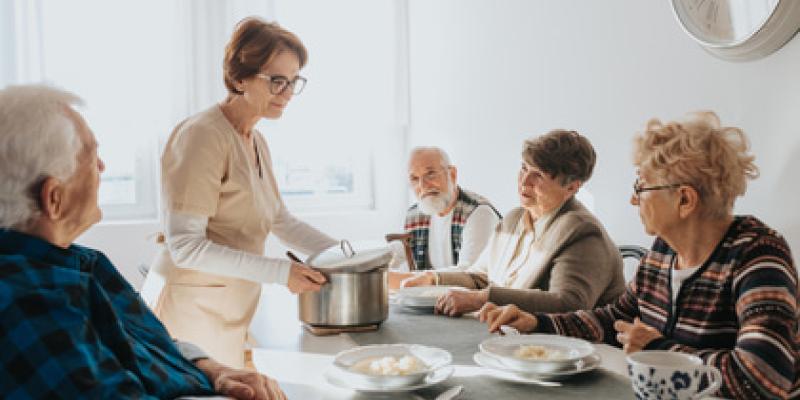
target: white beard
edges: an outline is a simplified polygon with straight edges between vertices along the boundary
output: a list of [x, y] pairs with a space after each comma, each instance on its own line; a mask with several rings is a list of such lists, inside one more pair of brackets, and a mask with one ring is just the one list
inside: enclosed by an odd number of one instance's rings
[[423, 197], [419, 202], [419, 206], [421, 211], [425, 214], [430, 216], [437, 215], [446, 209], [450, 201], [450, 197], [448, 193], [442, 193], [436, 196], [431, 195]]
[[446, 191], [437, 195], [433, 195], [423, 196], [419, 201], [420, 210], [425, 214], [430, 216], [437, 215], [444, 211], [450, 204], [452, 199], [453, 186], [449, 179]]

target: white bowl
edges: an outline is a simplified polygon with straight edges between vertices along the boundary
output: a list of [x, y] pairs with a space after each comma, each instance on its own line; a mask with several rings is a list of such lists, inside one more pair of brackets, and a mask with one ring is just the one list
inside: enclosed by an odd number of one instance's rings
[[[340, 352], [334, 357], [333, 365], [339, 370], [341, 378], [348, 381], [351, 386], [364, 388], [387, 389], [400, 388], [419, 384], [430, 374], [438, 369], [448, 365], [453, 361], [450, 353], [442, 349], [426, 346], [410, 344], [392, 344], [390, 345], [378, 345], [362, 346]], [[388, 356], [394, 357], [413, 356], [420, 360], [424, 366], [418, 371], [401, 375], [379, 375], [353, 369], [356, 364], [366, 359], [387, 357]]]
[[424, 380], [416, 384], [392, 388], [393, 387], [385, 387], [363, 386], [354, 385], [352, 381], [343, 377], [340, 369], [333, 367], [325, 371], [324, 376], [328, 382], [335, 386], [360, 392], [382, 395], [386, 396], [386, 394], [408, 392], [432, 386], [440, 383], [452, 376], [454, 371], [454, 366], [447, 366], [438, 369], [427, 375]]
[[[555, 335], [539, 334], [517, 335], [493, 337], [484, 341], [480, 344], [480, 350], [488, 355], [493, 357], [511, 369], [524, 373], [550, 373], [571, 368], [577, 361], [593, 354], [595, 350], [593, 345], [585, 340]], [[550, 351], [557, 352], [557, 356], [550, 359], [539, 359], [523, 358], [514, 354], [523, 346], [540, 346]]]

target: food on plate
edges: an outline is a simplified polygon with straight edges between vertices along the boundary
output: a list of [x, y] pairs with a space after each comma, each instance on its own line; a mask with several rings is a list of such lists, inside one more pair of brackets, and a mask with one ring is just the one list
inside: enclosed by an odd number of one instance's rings
[[515, 357], [526, 360], [545, 361], [563, 360], [565, 356], [561, 350], [539, 345], [521, 345], [513, 353]]
[[360, 360], [351, 367], [351, 371], [373, 375], [388, 376], [407, 375], [424, 371], [427, 367], [424, 362], [412, 355], [405, 355], [403, 356], [392, 356], [370, 357]]

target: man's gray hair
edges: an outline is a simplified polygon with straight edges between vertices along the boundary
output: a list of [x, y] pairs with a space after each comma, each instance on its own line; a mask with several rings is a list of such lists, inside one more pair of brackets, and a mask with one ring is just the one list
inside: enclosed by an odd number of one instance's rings
[[84, 104], [82, 100], [74, 94], [45, 85], [25, 85], [21, 86], [10, 86], [0, 91], [0, 229], [22, 227], [40, 216], [39, 198], [39, 186], [45, 178], [50, 177], [65, 180], [73, 174], [77, 166], [77, 157], [82, 145], [74, 123], [69, 117], [65, 108]]
[[411, 159], [419, 153], [430, 152], [436, 152], [440, 157], [442, 161], [442, 167], [445, 168], [452, 166], [450, 159], [448, 155], [442, 148], [433, 146], [417, 146], [412, 149], [409, 156], [409, 164]]

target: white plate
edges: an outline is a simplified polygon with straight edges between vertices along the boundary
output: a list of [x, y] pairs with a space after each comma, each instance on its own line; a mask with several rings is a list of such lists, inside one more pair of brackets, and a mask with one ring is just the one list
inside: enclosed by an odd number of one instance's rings
[[[340, 371], [340, 376], [349, 384], [365, 388], [378, 388], [382, 389], [404, 387], [421, 383], [432, 372], [450, 364], [452, 360], [452, 356], [448, 351], [434, 347], [412, 344], [389, 344], [387, 345], [377, 345], [361, 346], [340, 352], [335, 357], [332, 365]], [[365, 359], [380, 358], [388, 356], [399, 358], [405, 356], [412, 356], [419, 360], [426, 367], [417, 372], [400, 375], [375, 375], [364, 372], [352, 370], [355, 365]]]
[[434, 305], [416, 305], [413, 303], [406, 303], [405, 299], [395, 294], [391, 294], [389, 298], [390, 305], [395, 306], [399, 306], [404, 308], [410, 310], [423, 313], [434, 313]]
[[444, 295], [451, 290], [465, 290], [465, 288], [456, 286], [416, 286], [418, 287], [399, 288], [396, 293], [398, 304], [409, 307], [422, 307], [433, 308], [435, 305], [438, 298]]
[[[518, 372], [542, 374], [568, 369], [578, 361], [594, 353], [594, 346], [585, 340], [557, 335], [539, 334], [527, 334], [525, 335], [509, 335], [490, 338], [483, 341], [479, 346], [482, 351], [498, 360], [508, 368]], [[541, 346], [560, 353], [560, 358], [549, 360], [542, 360], [526, 359], [515, 356], [515, 352], [522, 346]]]
[[356, 384], [347, 384], [347, 377], [343, 377], [340, 369], [333, 367], [325, 371], [324, 375], [327, 381], [331, 384], [338, 387], [365, 393], [393, 393], [406, 392], [420, 389], [435, 385], [442, 382], [452, 376], [454, 370], [454, 366], [446, 366], [430, 373], [423, 381], [418, 384], [408, 386], [392, 388], [378, 388], [366, 386], [360, 386]]
[[434, 312], [435, 307], [433, 306], [422, 306], [412, 305], [406, 304], [401, 301], [396, 301], [398, 302], [392, 303], [404, 308], [404, 309], [419, 313], [428, 313], [433, 314]]
[[575, 375], [587, 372], [596, 369], [601, 363], [601, 357], [597, 354], [593, 354], [581, 360], [579, 360], [569, 369], [551, 373], [521, 373], [510, 368], [490, 355], [480, 352], [473, 354], [473, 360], [480, 366], [492, 370], [492, 375], [502, 379], [512, 381], [524, 383], [540, 383], [543, 381], [559, 381]]

